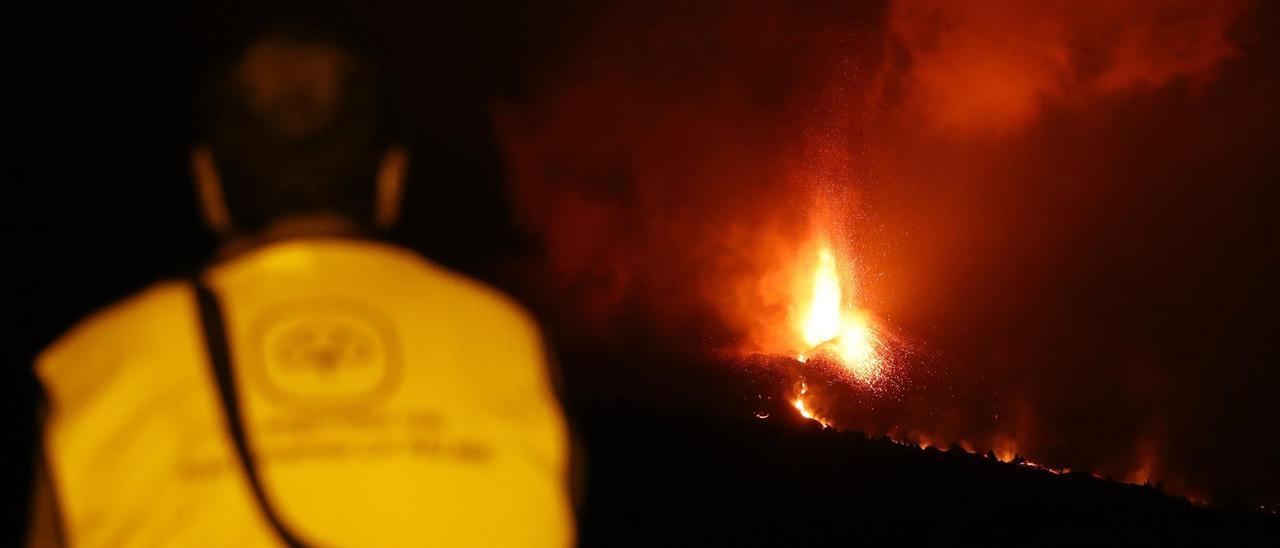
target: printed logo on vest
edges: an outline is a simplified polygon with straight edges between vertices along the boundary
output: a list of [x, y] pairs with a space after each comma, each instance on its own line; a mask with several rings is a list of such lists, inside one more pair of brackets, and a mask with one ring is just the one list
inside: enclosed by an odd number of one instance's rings
[[251, 328], [252, 347], [259, 362], [255, 382], [272, 400], [291, 405], [338, 407], [367, 405], [382, 400], [398, 381], [401, 368], [401, 356], [392, 325], [379, 311], [357, 302], [338, 300], [315, 300], [282, 304], [268, 309], [256, 318]]

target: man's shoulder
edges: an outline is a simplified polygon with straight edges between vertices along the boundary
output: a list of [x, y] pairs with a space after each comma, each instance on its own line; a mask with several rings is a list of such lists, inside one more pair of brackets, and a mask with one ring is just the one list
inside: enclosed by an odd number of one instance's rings
[[537, 324], [533, 317], [523, 305], [502, 290], [477, 279], [426, 260], [427, 274], [433, 282], [434, 289], [458, 312], [478, 316], [491, 321], [500, 321], [524, 329], [537, 330]]
[[168, 280], [155, 283], [127, 297], [88, 315], [43, 350], [37, 358], [36, 367], [41, 374], [52, 373], [46, 369], [59, 367], [61, 363], [80, 361], [74, 358], [83, 356], [92, 359], [118, 354], [126, 349], [144, 346], [149, 342], [164, 339], [182, 324], [194, 302], [190, 285], [181, 280]]
[[410, 261], [418, 275], [422, 276], [436, 298], [447, 299], [450, 303], [464, 305], [462, 309], [503, 316], [514, 321], [532, 322], [532, 317], [523, 306], [502, 290], [470, 275], [441, 264], [411, 249], [380, 242], [377, 246], [378, 251], [395, 255], [400, 259]]

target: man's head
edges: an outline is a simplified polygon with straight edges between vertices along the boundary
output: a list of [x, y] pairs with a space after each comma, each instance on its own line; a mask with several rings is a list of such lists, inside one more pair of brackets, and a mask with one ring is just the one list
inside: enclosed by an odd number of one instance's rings
[[380, 91], [375, 67], [369, 60], [329, 35], [304, 29], [276, 29], [259, 34], [213, 79], [207, 103], [207, 140], [193, 151], [193, 165], [206, 220], [221, 236], [235, 237], [252, 235], [284, 222], [311, 219], [328, 219], [363, 228], [388, 228], [397, 216], [406, 158], [401, 149], [388, 146], [381, 124]]

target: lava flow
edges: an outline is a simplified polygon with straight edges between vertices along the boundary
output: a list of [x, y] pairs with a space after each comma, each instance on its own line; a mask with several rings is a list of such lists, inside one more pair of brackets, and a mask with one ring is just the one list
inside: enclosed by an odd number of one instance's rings
[[810, 409], [806, 399], [808, 392], [807, 384], [801, 382], [798, 394], [792, 403], [803, 418], [815, 421], [826, 427], [830, 426], [829, 422], [819, 417]]

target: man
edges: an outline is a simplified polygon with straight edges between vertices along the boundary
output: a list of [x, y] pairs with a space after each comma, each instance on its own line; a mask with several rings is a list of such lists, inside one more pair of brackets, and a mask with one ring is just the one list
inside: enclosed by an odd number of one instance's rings
[[322, 33], [277, 28], [251, 41], [218, 78], [212, 94], [209, 140], [193, 152], [193, 166], [206, 220], [226, 241], [218, 262], [191, 280], [163, 282], [82, 322], [39, 356], [36, 367], [48, 399], [43, 425], [43, 464], [36, 498], [31, 543], [58, 541], [77, 546], [227, 546], [292, 545], [363, 546], [484, 546], [563, 545], [573, 543], [573, 523], [566, 483], [569, 437], [553, 389], [536, 324], [516, 304], [494, 291], [403, 250], [367, 236], [395, 222], [406, 163], [404, 151], [387, 145], [380, 132], [375, 69], [363, 56]]

